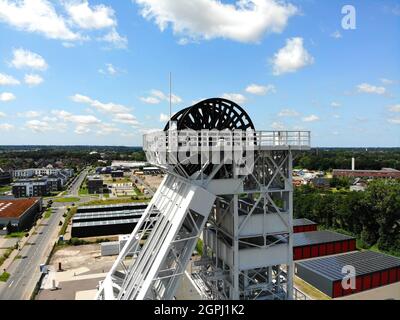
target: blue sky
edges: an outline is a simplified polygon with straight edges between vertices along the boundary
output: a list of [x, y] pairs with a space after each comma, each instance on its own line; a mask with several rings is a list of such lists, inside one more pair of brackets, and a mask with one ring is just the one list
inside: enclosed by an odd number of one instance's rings
[[[0, 0], [0, 144], [53, 144], [140, 145], [143, 132], [164, 127], [168, 111], [169, 71], [173, 74], [174, 112], [204, 98], [222, 96], [232, 99], [245, 108], [252, 118], [257, 130], [312, 130], [313, 146], [349, 147], [400, 146], [400, 4], [394, 0], [325, 1], [295, 0], [285, 2], [270, 0], [217, 1], [213, 0], [123, 0], [115, 1], [53, 0]], [[357, 29], [342, 29], [342, 7], [349, 4], [355, 8]]]

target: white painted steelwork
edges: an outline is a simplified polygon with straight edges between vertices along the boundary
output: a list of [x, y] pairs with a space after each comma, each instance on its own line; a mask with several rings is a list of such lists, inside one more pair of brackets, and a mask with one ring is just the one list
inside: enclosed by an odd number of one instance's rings
[[[181, 140], [172, 151], [170, 140], [180, 131], [171, 129], [144, 135], [144, 149], [149, 163], [165, 169], [167, 174], [111, 270], [100, 286], [97, 299], [173, 299], [181, 276], [185, 272], [197, 241], [202, 233], [203, 251], [201, 259], [197, 261], [193, 278], [199, 288], [204, 288], [204, 297], [211, 299], [291, 299], [293, 291], [292, 222], [293, 203], [292, 164], [294, 152], [310, 149], [310, 131], [255, 131], [250, 140], [253, 154], [250, 172], [246, 173], [236, 169], [244, 163], [221, 154], [220, 163], [216, 164], [210, 162], [201, 163], [193, 174], [193, 167], [188, 170], [190, 163], [175, 159], [176, 152], [184, 152], [186, 145]], [[203, 143], [200, 132], [194, 133], [196, 143]], [[155, 215], [155, 220], [149, 220], [150, 215]], [[224, 134], [233, 134], [225, 129]], [[247, 138], [244, 132], [243, 141]]]

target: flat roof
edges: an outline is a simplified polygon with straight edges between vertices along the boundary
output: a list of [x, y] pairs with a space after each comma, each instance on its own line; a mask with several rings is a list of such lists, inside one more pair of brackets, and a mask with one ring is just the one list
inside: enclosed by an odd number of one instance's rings
[[102, 213], [91, 213], [88, 215], [75, 215], [73, 218], [73, 222], [80, 220], [93, 219], [95, 219], [114, 220], [114, 218], [127, 217], [125, 218], [134, 217], [139, 217], [140, 218], [144, 211], [144, 210], [139, 211], [134, 210], [136, 211], [121, 212], [115, 213], [106, 212]]
[[298, 226], [311, 225], [315, 225], [318, 224], [306, 218], [299, 218], [297, 219], [293, 219], [293, 226]]
[[39, 198], [29, 198], [25, 199], [0, 200], [0, 218], [17, 218], [21, 217], [24, 213], [36, 203], [39, 201]]
[[99, 205], [83, 206], [79, 206], [78, 209], [78, 214], [80, 209], [86, 210], [84, 209], [99, 209], [110, 208], [129, 207], [136, 207], [145, 205], [146, 206], [149, 204], [145, 202], [132, 202], [128, 203], [114, 204], [103, 205]]
[[340, 241], [351, 240], [355, 239], [354, 237], [346, 235], [331, 231], [324, 230], [322, 231], [317, 231], [305, 232], [297, 233], [293, 234], [293, 246], [296, 247], [318, 244], [320, 244]]
[[[140, 219], [141, 218], [135, 218], [131, 219], [125, 219], [113, 220], [97, 221], [81, 222], [77, 222], [72, 224], [72, 228], [87, 227], [94, 227], [110, 225], [116, 225], [123, 224], [138, 223]], [[155, 218], [151, 218], [148, 220], [152, 220]]]
[[373, 251], [363, 251], [359, 252], [355, 252], [334, 256], [324, 257], [298, 262], [295, 265], [299, 265], [332, 281], [342, 280], [344, 275], [342, 272], [342, 268], [347, 265], [355, 266], [356, 276], [368, 274], [394, 268], [400, 267], [400, 258]]

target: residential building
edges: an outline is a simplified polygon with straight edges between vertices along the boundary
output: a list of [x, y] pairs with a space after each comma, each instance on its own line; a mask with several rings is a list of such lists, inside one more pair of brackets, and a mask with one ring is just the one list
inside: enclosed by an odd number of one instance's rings
[[19, 180], [12, 184], [12, 193], [16, 198], [29, 197], [37, 197], [46, 196], [50, 195], [51, 189], [51, 183], [46, 179], [29, 179], [25, 180]]

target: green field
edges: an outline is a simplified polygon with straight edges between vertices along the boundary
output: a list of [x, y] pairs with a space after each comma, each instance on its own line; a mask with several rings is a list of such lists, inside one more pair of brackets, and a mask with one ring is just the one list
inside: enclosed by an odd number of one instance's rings
[[81, 199], [77, 197], [66, 197], [64, 198], [56, 198], [53, 200], [54, 202], [63, 203], [73, 202], [77, 202]]
[[1, 186], [0, 189], [0, 193], [3, 193], [11, 191], [12, 187], [10, 186]]
[[147, 202], [150, 200], [148, 199], [138, 199], [138, 200], [130, 198], [126, 198], [122, 199], [116, 199], [98, 200], [91, 201], [89, 202], [84, 204], [85, 206], [88, 205], [104, 205], [117, 204], [126, 203], [143, 202]]
[[25, 236], [25, 232], [23, 231], [19, 232], [14, 232], [9, 234], [4, 237], [6, 238], [21, 238]]

